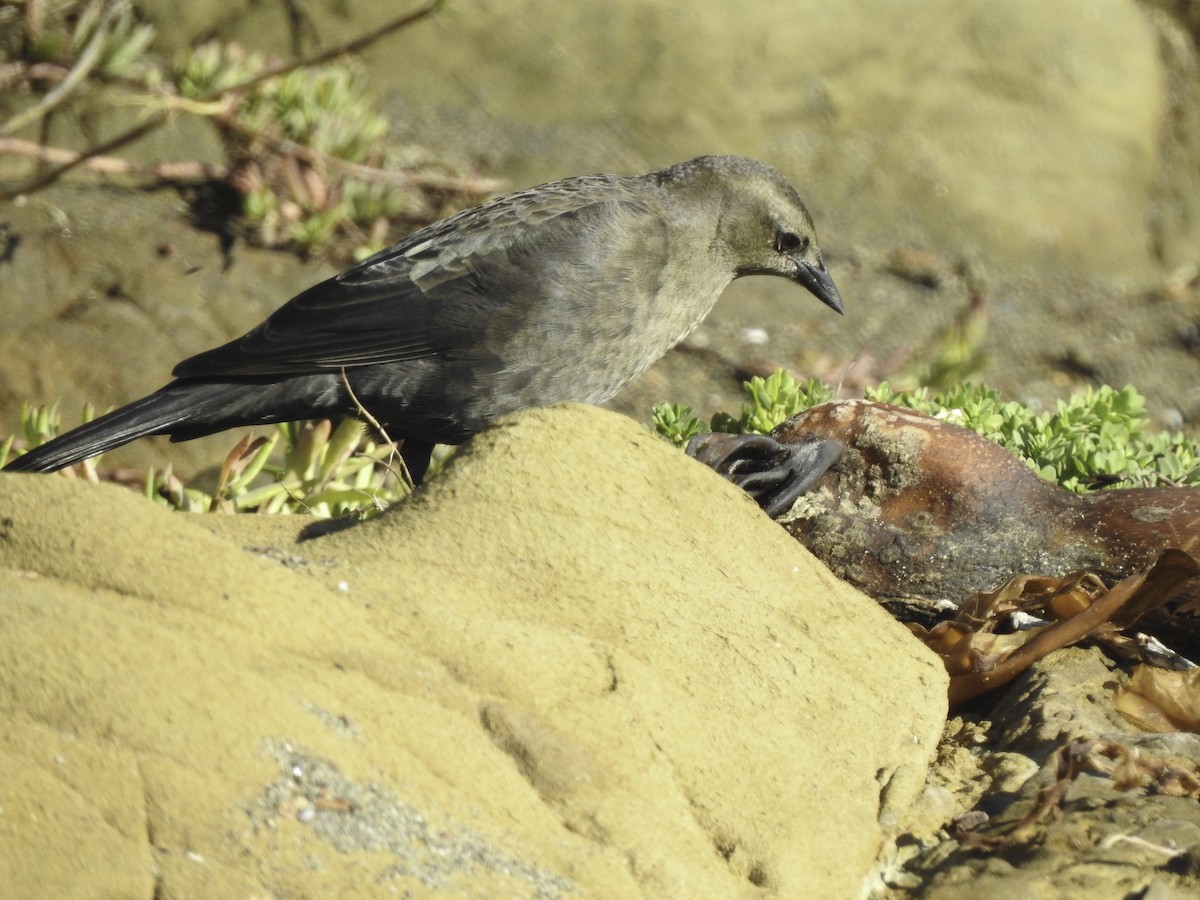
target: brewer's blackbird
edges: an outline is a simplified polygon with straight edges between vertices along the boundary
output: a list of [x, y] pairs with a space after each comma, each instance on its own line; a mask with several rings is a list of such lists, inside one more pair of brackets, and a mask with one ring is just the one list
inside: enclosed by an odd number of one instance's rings
[[506, 195], [438, 222], [296, 296], [246, 335], [180, 363], [166, 387], [35, 448], [7, 464], [5, 471], [53, 471], [146, 435], [167, 434], [176, 442], [239, 426], [356, 415], [360, 404], [394, 439], [403, 439], [402, 455], [415, 480], [421, 480], [434, 443], [460, 443], [504, 413], [568, 401], [599, 403], [608, 399], [696, 328], [734, 277], [767, 273], [796, 281], [840, 314], [842, 301], [823, 263], [812, 221], [799, 195], [777, 170], [753, 158], [707, 155], [644, 176], [577, 176]]

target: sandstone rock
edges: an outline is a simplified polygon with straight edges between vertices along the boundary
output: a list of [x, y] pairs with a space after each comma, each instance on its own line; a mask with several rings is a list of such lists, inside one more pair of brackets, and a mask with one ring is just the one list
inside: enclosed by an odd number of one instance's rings
[[370, 896], [410, 890], [423, 895], [722, 897], [754, 895], [855, 897], [887, 830], [917, 797], [945, 712], [945, 677], [936, 660], [873, 603], [837, 581], [730, 485], [610, 412], [566, 407], [519, 416], [475, 440], [426, 491], [381, 518], [323, 538], [296, 543], [302, 519], [168, 515], [126, 491], [53, 477], [7, 476], [0, 480], [0, 705], [5, 725], [0, 754], [25, 775], [0, 784], [0, 876], [12, 897], [116, 892], [126, 896]]

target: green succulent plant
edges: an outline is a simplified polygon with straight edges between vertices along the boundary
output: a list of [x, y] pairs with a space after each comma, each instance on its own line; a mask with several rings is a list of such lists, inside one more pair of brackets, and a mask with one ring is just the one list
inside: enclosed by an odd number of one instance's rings
[[[407, 495], [412, 488], [391, 444], [373, 439], [362, 422], [348, 418], [335, 425], [328, 421], [277, 424], [267, 436], [245, 437], [227, 454], [212, 479], [198, 479], [186, 484], [170, 469], [148, 469], [142, 483], [143, 494], [155, 502], [184, 511], [254, 512], [264, 514], [311, 514], [319, 517], [370, 516]], [[0, 444], [0, 468], [13, 453], [16, 434], [22, 435], [26, 448], [36, 447], [58, 434], [61, 420], [57, 404], [47, 408], [22, 406], [20, 430]], [[101, 455], [79, 463], [73, 470], [87, 481], [101, 481], [106, 470]], [[92, 419], [91, 407], [84, 410], [84, 422]]]
[[[1118, 390], [1105, 385], [1059, 401], [1054, 413], [1039, 413], [1022, 404], [1004, 400], [994, 388], [965, 382], [940, 392], [924, 388], [908, 391], [896, 391], [886, 382], [864, 391], [866, 399], [914, 409], [971, 429], [1002, 446], [1025, 461], [1043, 477], [1078, 493], [1109, 486], [1140, 487], [1179, 485], [1200, 486], [1200, 445], [1183, 434], [1152, 430], [1143, 397], [1131, 385]], [[833, 398], [836, 392], [816, 379], [801, 383], [782, 369], [766, 379], [755, 377], [743, 385], [749, 399], [737, 416], [718, 412], [711, 420], [711, 431], [766, 434], [797, 413]], [[692, 410], [687, 406], [660, 404], [654, 408], [653, 425], [658, 434], [677, 445], [683, 445], [702, 430]]]

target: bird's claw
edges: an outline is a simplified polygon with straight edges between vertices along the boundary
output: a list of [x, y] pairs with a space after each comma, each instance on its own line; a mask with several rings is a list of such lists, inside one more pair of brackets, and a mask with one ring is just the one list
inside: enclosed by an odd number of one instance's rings
[[814, 439], [806, 442], [783, 444], [769, 436], [749, 434], [739, 435], [712, 433], [695, 437], [688, 444], [686, 452], [750, 494], [770, 517], [777, 517], [790, 509], [797, 498], [806, 492], [841, 456], [845, 448], [840, 442], [826, 439]]

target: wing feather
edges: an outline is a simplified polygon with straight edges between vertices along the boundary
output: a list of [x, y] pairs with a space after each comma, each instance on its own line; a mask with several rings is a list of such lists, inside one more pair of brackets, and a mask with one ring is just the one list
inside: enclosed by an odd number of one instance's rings
[[[488, 327], [487, 321], [501, 304], [536, 305], [541, 289], [538, 270], [514, 271], [513, 258], [537, 259], [540, 246], [563, 253], [565, 243], [595, 233], [595, 219], [635, 213], [636, 204], [622, 179], [596, 176], [571, 180], [569, 186], [549, 192], [544, 188], [513, 194], [435, 224], [296, 296], [245, 336], [180, 363], [173, 372], [177, 377], [194, 378], [302, 374], [413, 360], [440, 355], [462, 356]], [[557, 276], [552, 266], [545, 277]]]

